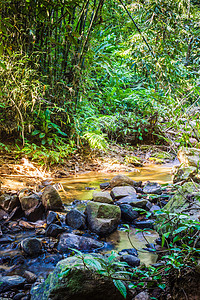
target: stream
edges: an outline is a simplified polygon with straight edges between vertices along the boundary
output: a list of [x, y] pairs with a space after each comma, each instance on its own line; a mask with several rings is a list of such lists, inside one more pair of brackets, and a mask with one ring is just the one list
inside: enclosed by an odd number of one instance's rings
[[[7, 244], [6, 242], [0, 243], [0, 274], [5, 275], [21, 275], [24, 270], [28, 270], [36, 274], [42, 280], [53, 270], [58, 261], [65, 257], [65, 254], [57, 254], [59, 253], [52, 254], [46, 252], [38, 257], [33, 259], [27, 258], [22, 255], [18, 246], [21, 240], [27, 237], [31, 237], [35, 235], [35, 232], [26, 230], [22, 233], [14, 232], [8, 236], [11, 240], [11, 244]], [[91, 173], [85, 173], [76, 177], [64, 178], [55, 181], [61, 183], [64, 188], [65, 192], [62, 190], [60, 194], [65, 205], [70, 205], [71, 202], [75, 200], [91, 200], [93, 191], [99, 191], [100, 189], [99, 184], [108, 181], [119, 173], [89, 172]], [[136, 172], [122, 173], [137, 181], [150, 181], [162, 184], [170, 183], [172, 182], [171, 173], [172, 168], [177, 162], [172, 163], [160, 166], [161, 165], [153, 165], [137, 169]], [[102, 239], [106, 242], [107, 247], [104, 247], [103, 252], [109, 252], [113, 250], [119, 251], [128, 248], [132, 248], [126, 233], [121, 229], [122, 225], [119, 229], [106, 238]], [[136, 228], [130, 226], [130, 234], [131, 240], [134, 246], [142, 252], [139, 252], [139, 257], [142, 263], [146, 265], [152, 264], [156, 262], [157, 256], [153, 253], [142, 250], [145, 246], [146, 242], [141, 232], [136, 234]], [[150, 230], [144, 234], [149, 243], [154, 243], [155, 239], [159, 237], [156, 231]], [[43, 235], [38, 234], [37, 237], [45, 239]]]

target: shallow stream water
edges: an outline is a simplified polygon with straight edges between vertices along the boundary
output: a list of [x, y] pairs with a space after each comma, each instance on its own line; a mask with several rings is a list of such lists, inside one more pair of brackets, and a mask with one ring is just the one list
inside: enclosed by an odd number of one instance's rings
[[[31, 271], [42, 277], [46, 277], [60, 259], [62, 259], [62, 255], [57, 254], [53, 255], [47, 253], [35, 259], [24, 259], [21, 265], [20, 261], [22, 258], [20, 250], [16, 247], [19, 242], [26, 237], [30, 236], [35, 233], [26, 231], [20, 235], [16, 234], [11, 237], [15, 240], [14, 245], [11, 249], [9, 245], [0, 245], [0, 258], [7, 257], [8, 256], [13, 257], [13, 262], [14, 268], [12, 273], [20, 275], [24, 268]], [[100, 190], [99, 184], [112, 179], [117, 173], [90, 172], [74, 177], [60, 179], [56, 181], [63, 185], [65, 192], [60, 193], [65, 204], [69, 204], [74, 200], [91, 200], [93, 191], [96, 190]], [[174, 164], [167, 165], [154, 165], [141, 168], [138, 168], [136, 172], [122, 173], [137, 181], [150, 181], [157, 182], [161, 184], [167, 183], [171, 183], [171, 170]], [[136, 235], [136, 229], [130, 226], [130, 234], [131, 240], [135, 248], [139, 249], [139, 257], [142, 263], [148, 265], [156, 262], [157, 256], [150, 252], [144, 251], [146, 242], [141, 232]], [[104, 252], [109, 252], [113, 249], [119, 251], [123, 249], [132, 248], [126, 232], [119, 229], [115, 232], [105, 239], [106, 245]], [[149, 243], [153, 243], [158, 236], [158, 234], [154, 231], [150, 230], [144, 234]], [[0, 273], [7, 268], [10, 269], [10, 264], [2, 263], [0, 259]]]

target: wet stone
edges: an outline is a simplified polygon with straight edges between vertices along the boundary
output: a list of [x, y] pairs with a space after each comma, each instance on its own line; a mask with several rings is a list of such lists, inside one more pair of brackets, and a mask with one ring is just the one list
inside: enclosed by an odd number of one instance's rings
[[131, 186], [122, 186], [118, 187], [114, 187], [111, 192], [111, 197], [114, 199], [118, 199], [131, 195], [136, 195], [136, 190]]
[[24, 210], [25, 211], [30, 209], [38, 205], [38, 204], [40, 200], [39, 196], [35, 194], [34, 194], [28, 189], [22, 189], [19, 194], [19, 200], [21, 204], [22, 210]]
[[142, 229], [146, 228], [153, 229], [154, 227], [154, 222], [155, 224], [154, 220], [143, 220], [141, 221], [134, 221], [134, 225], [138, 228]]
[[15, 275], [11, 276], [6, 276], [0, 277], [0, 283], [1, 281], [0, 288], [0, 293], [7, 291], [8, 291], [13, 288], [23, 286], [24, 282], [25, 284], [25, 279], [23, 277]]
[[123, 204], [128, 204], [134, 207], [142, 208], [146, 208], [145, 207], [148, 202], [148, 200], [144, 199], [137, 199], [137, 195], [135, 194], [131, 195], [130, 195], [122, 198], [116, 201], [116, 204], [120, 205]]
[[65, 252], [70, 250], [69, 248], [81, 250], [92, 251], [95, 249], [101, 248], [103, 247], [103, 243], [100, 242], [91, 238], [84, 237], [69, 233], [65, 233], [60, 236], [60, 238], [59, 243], [57, 249], [61, 252]]
[[146, 292], [141, 292], [133, 299], [136, 300], [150, 300], [150, 297], [148, 293]]
[[125, 175], [118, 175], [113, 178], [112, 179], [110, 182], [110, 186], [111, 188], [123, 186], [136, 186], [138, 185], [137, 182], [136, 182], [127, 176]]
[[132, 267], [136, 267], [140, 265], [140, 259], [138, 257], [131, 255], [123, 255], [120, 257], [120, 261], [125, 262], [130, 266]]
[[100, 184], [100, 189], [103, 189], [101, 190], [106, 189], [110, 186], [110, 183], [109, 182], [105, 182]]
[[122, 220], [129, 222], [131, 222], [136, 219], [139, 215], [137, 211], [134, 211], [134, 210], [131, 205], [127, 204], [124, 204], [120, 205], [121, 212], [121, 216]]
[[26, 279], [28, 283], [34, 283], [36, 281], [37, 277], [35, 274], [29, 271], [25, 271], [23, 275]]
[[8, 215], [7, 211], [6, 213], [3, 209], [0, 209], [0, 221], [2, 221], [3, 219], [3, 221], [7, 219], [9, 215]]
[[65, 231], [65, 229], [60, 226], [56, 224], [50, 224], [47, 228], [45, 233], [47, 236], [56, 237], [60, 234], [64, 232], [62, 231]]
[[35, 207], [28, 209], [30, 210], [25, 211], [25, 215], [28, 220], [32, 222], [36, 222], [37, 220], [41, 220], [43, 218], [44, 210], [45, 212], [44, 207], [42, 204], [42, 203], [37, 204], [39, 205], [33, 206]]
[[162, 190], [160, 185], [157, 183], [151, 182], [149, 182], [144, 186], [143, 191], [146, 194], [157, 194], [161, 195], [162, 194]]
[[66, 224], [75, 229], [84, 229], [86, 226], [86, 216], [80, 211], [76, 209], [72, 209], [67, 213], [66, 218], [65, 220]]
[[20, 293], [16, 294], [13, 298], [13, 300], [20, 300], [26, 296], [26, 294], [22, 292], [23, 293]]
[[47, 217], [46, 222], [47, 220], [47, 225], [49, 225], [53, 223], [60, 223], [59, 220], [58, 214], [57, 213], [53, 211], [49, 211]]
[[42, 245], [40, 240], [36, 238], [28, 238], [24, 240], [21, 243], [21, 247], [25, 254], [26, 254], [30, 256], [37, 256], [41, 253], [42, 249]]
[[153, 205], [150, 210], [150, 212], [152, 212], [157, 211], [161, 209], [160, 206], [156, 205]]
[[132, 248], [128, 248], [130, 249], [124, 249], [122, 250], [117, 254], [122, 255], [126, 255], [127, 254], [138, 257], [138, 253], [136, 249]]

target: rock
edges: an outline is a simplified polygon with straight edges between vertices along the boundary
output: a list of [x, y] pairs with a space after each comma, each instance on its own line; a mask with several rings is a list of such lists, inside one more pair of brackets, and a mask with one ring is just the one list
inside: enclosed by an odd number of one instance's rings
[[149, 182], [144, 186], [143, 191], [146, 194], [162, 194], [162, 191], [161, 186], [157, 183], [153, 182]]
[[147, 203], [148, 203], [148, 200], [144, 199], [137, 199], [137, 195], [136, 194], [132, 194], [132, 195], [124, 197], [116, 201], [116, 204], [120, 205], [124, 204], [128, 204], [134, 207], [143, 208], [145, 208]]
[[93, 201], [95, 202], [99, 202], [104, 203], [113, 204], [113, 202], [112, 197], [111, 197], [109, 192], [93, 192]]
[[140, 265], [140, 259], [138, 257], [131, 255], [123, 255], [120, 257], [120, 261], [125, 262], [130, 266], [132, 267], [136, 267]]
[[92, 202], [90, 200], [87, 204], [86, 210], [88, 226], [91, 231], [96, 233], [101, 236], [105, 236], [113, 232], [117, 227], [120, 221], [121, 217], [121, 211], [119, 207], [114, 205], [96, 202]]
[[139, 184], [127, 176], [125, 175], [118, 175], [113, 178], [112, 179], [110, 182], [110, 187], [112, 188], [122, 186], [136, 186]]
[[2, 209], [0, 209], [0, 221], [4, 221], [9, 218], [7, 217], [9, 216], [7, 212], [6, 212]]
[[110, 185], [110, 183], [109, 182], [105, 182], [100, 184], [100, 189], [105, 189], [109, 187]]
[[61, 198], [59, 194], [55, 188], [49, 185], [44, 190], [42, 196], [42, 202], [46, 210], [61, 210], [63, 208], [63, 204]]
[[128, 248], [130, 249], [124, 249], [122, 250], [117, 254], [122, 255], [127, 255], [128, 254], [132, 256], [138, 257], [138, 253], [136, 249], [132, 248]]
[[60, 222], [59, 217], [57, 213], [53, 211], [49, 211], [47, 217], [46, 222], [47, 220], [47, 225], [49, 225], [53, 223], [60, 224]]
[[111, 191], [111, 197], [114, 199], [118, 199], [131, 195], [136, 195], [136, 191], [133, 187], [129, 186], [122, 186], [120, 187], [114, 187]]
[[152, 207], [154, 205], [149, 201], [148, 200], [144, 209], [148, 210], [149, 212]]
[[33, 283], [37, 280], [37, 276], [33, 273], [29, 271], [26, 270], [23, 275], [26, 279], [28, 283]]
[[22, 210], [26, 211], [38, 205], [40, 201], [40, 199], [38, 195], [34, 194], [28, 189], [22, 189], [19, 194], [19, 200], [21, 204]]
[[[188, 219], [194, 220], [199, 222], [200, 218], [199, 202], [200, 196], [200, 186], [199, 184], [195, 184], [191, 182], [188, 182], [183, 185], [179, 186], [178, 190], [175, 194], [164, 207], [163, 209], [164, 213], [166, 211], [170, 213], [174, 213], [179, 214], [184, 210], [184, 214], [187, 214]], [[157, 218], [160, 223], [164, 223], [168, 217], [168, 214], [163, 213], [162, 215], [158, 215]], [[168, 230], [167, 226], [162, 226], [162, 230], [164, 234]], [[170, 225], [170, 230], [172, 230], [173, 232], [173, 222], [171, 222]], [[175, 227], [176, 225], [176, 221], [174, 225]], [[159, 230], [159, 225], [158, 228]]]
[[80, 211], [76, 209], [73, 209], [69, 211], [66, 216], [66, 221], [65, 219], [66, 224], [75, 229], [84, 229], [86, 226], [86, 216]]
[[17, 293], [13, 298], [13, 300], [22, 300], [20, 299], [24, 300], [24, 297], [27, 295], [25, 293], [21, 292], [22, 293]]
[[23, 286], [24, 282], [25, 284], [25, 279], [23, 277], [15, 275], [11, 276], [6, 276], [0, 277], [0, 293], [11, 290], [13, 288], [17, 288]]
[[153, 229], [154, 227], [154, 222], [155, 224], [154, 220], [143, 220], [141, 221], [134, 221], [134, 225], [138, 228], [142, 229], [146, 228]]
[[21, 247], [25, 254], [27, 254], [29, 256], [39, 256], [37, 255], [41, 254], [42, 250], [42, 245], [40, 240], [36, 238], [26, 238], [28, 239], [24, 239], [21, 243]]
[[88, 251], [92, 251], [95, 249], [101, 248], [103, 247], [103, 243], [100, 242], [91, 238], [80, 236], [70, 233], [65, 233], [61, 234], [57, 249], [58, 249], [59, 252], [65, 252], [71, 250], [68, 248], [81, 250]]
[[[123, 300], [124, 298], [120, 293], [115, 287], [111, 279], [107, 277], [100, 275], [93, 269], [88, 265], [88, 268], [86, 270], [80, 260], [78, 265], [77, 263], [77, 257], [72, 256], [60, 261], [57, 265], [53, 272], [48, 277], [45, 282], [31, 289], [31, 300], [48, 300], [46, 299], [57, 300], [61, 299], [68, 300], [90, 300], [88, 299], [97, 300], [103, 300], [107, 299], [112, 300]], [[67, 269], [70, 272], [66, 272]]]
[[3, 209], [7, 212], [11, 212], [14, 208], [20, 205], [19, 198], [15, 195], [4, 194], [0, 196], [0, 205], [2, 208]]
[[183, 181], [188, 182], [186, 181], [191, 181], [192, 178], [195, 182], [200, 183], [200, 176], [199, 176], [197, 167], [191, 166], [185, 167], [182, 166], [174, 168], [173, 183], [177, 183]]
[[150, 300], [150, 297], [148, 293], [146, 292], [141, 292], [133, 299], [136, 300]]
[[3, 234], [1, 226], [0, 227], [0, 239], [3, 235]]
[[160, 206], [156, 205], [153, 205], [150, 210], [150, 212], [152, 212], [157, 211], [161, 209]]
[[47, 228], [45, 234], [48, 236], [54, 237], [56, 238], [59, 234], [63, 233], [64, 230], [65, 232], [64, 228], [63, 228], [60, 226], [56, 224], [50, 224]]
[[121, 206], [120, 204], [121, 213], [121, 217], [123, 221], [131, 222], [136, 219], [139, 215], [137, 211], [134, 211], [131, 205], [127, 204], [122, 204]]
[[183, 147], [178, 151], [177, 155], [178, 159], [179, 159], [180, 163], [187, 167], [188, 166], [190, 166], [199, 167], [200, 153], [200, 149], [192, 148], [187, 148]]
[[34, 222], [35, 222], [42, 219], [43, 217], [43, 215], [45, 211], [44, 207], [41, 202], [39, 203], [37, 203], [39, 204], [31, 208], [30, 209], [25, 211], [25, 216], [29, 221]]

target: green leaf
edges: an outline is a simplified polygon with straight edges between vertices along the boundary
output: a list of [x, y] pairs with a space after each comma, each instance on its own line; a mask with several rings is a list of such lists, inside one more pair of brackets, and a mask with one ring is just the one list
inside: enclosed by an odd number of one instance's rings
[[41, 139], [45, 137], [45, 133], [40, 133], [39, 135], [39, 139], [40, 137]]
[[177, 235], [176, 234], [186, 230], [188, 228], [185, 226], [181, 226], [183, 227], [180, 227], [173, 232], [173, 235]]
[[33, 137], [34, 136], [40, 133], [40, 131], [38, 130], [34, 130], [32, 133]]
[[113, 282], [116, 287], [122, 295], [125, 299], [127, 295], [126, 285], [125, 287], [125, 285], [121, 280], [117, 280], [113, 279]]

